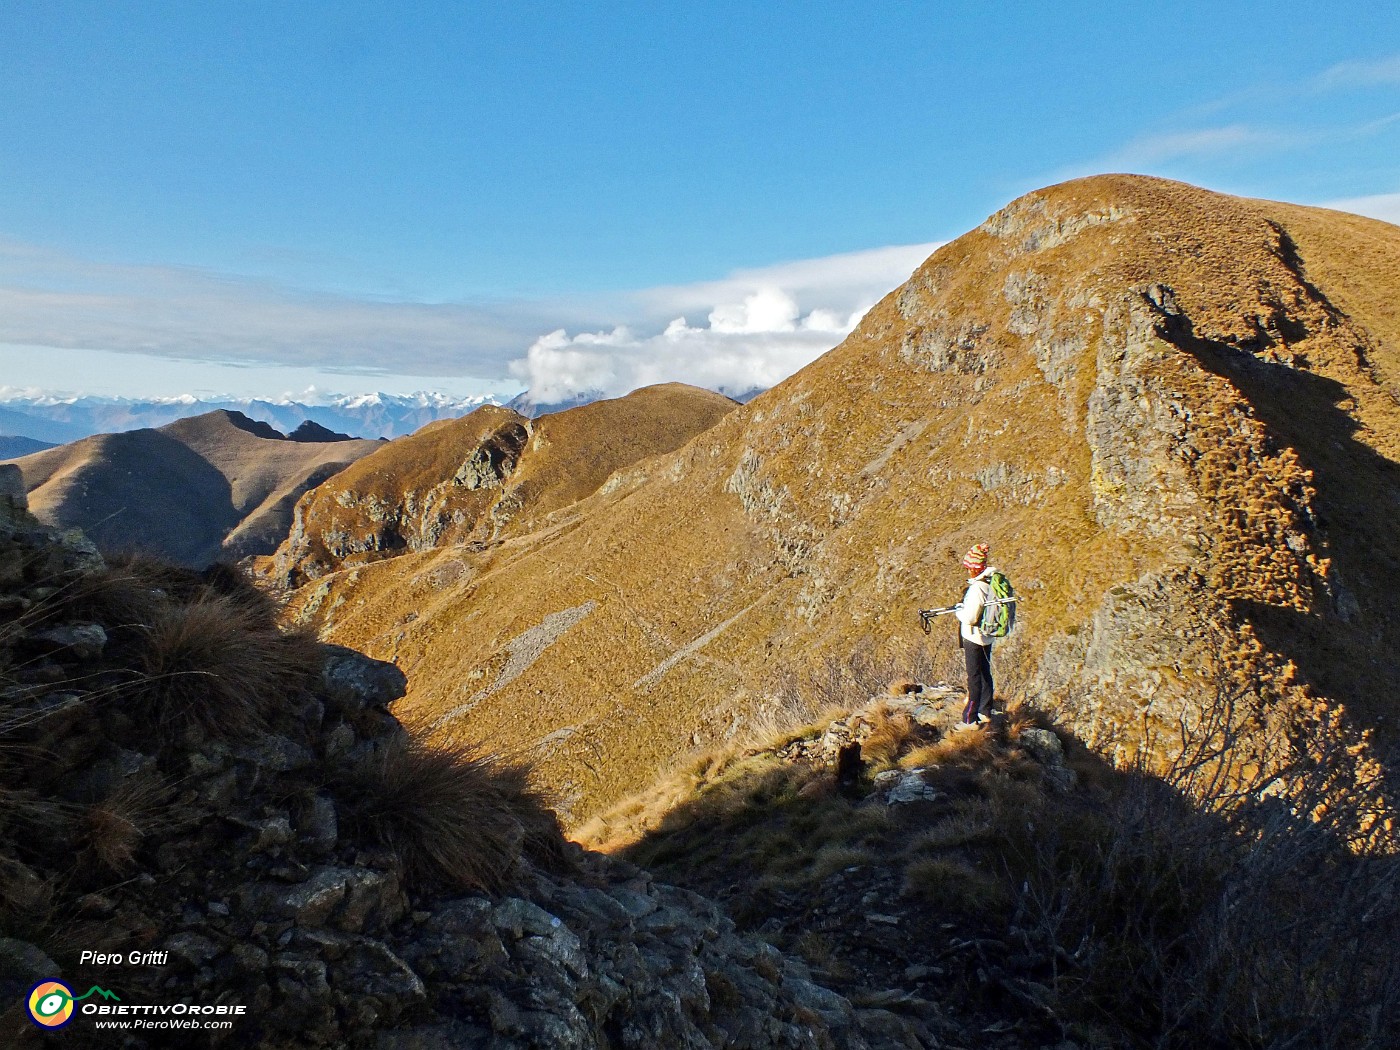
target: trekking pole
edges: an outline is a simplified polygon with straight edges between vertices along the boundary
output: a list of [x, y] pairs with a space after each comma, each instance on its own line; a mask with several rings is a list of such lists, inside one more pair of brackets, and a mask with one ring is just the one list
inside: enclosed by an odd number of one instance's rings
[[[937, 617], [958, 611], [961, 607], [961, 602], [952, 606], [934, 609], [920, 609], [919, 613], [922, 629], [925, 634], [930, 634], [932, 622]], [[989, 599], [983, 603], [984, 607], [1015, 603], [1020, 600], [1016, 596], [998, 599]]]
[[919, 613], [922, 629], [925, 634], [930, 634], [933, 620], [937, 617], [955, 612], [961, 607], [957, 605], [952, 606], [935, 609], [920, 609]]

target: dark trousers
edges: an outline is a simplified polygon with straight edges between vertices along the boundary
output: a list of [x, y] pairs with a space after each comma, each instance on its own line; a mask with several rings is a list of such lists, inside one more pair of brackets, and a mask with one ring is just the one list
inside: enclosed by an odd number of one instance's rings
[[979, 645], [962, 638], [962, 646], [965, 655], [967, 678], [968, 701], [963, 713], [962, 721], [969, 724], [975, 723], [980, 715], [989, 715], [992, 707], [994, 691], [990, 660], [991, 647]]

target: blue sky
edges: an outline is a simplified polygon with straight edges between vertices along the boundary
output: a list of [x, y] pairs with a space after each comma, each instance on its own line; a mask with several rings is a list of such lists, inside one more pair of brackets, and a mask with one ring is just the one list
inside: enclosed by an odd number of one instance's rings
[[[1237, 194], [1346, 206], [1397, 221], [1400, 213], [1400, 13], [1393, 5], [1253, 3], [1178, 4], [782, 3], [405, 4], [10, 0], [0, 8], [0, 385], [108, 393], [278, 393], [303, 381], [340, 390], [435, 388], [467, 393], [549, 382], [526, 351], [570, 382], [617, 387], [665, 376], [678, 361], [663, 331], [684, 315], [685, 359], [713, 354], [714, 368], [675, 374], [714, 383], [768, 382], [837, 342], [853, 315], [902, 279], [933, 245], [962, 233], [1019, 193], [1076, 175], [1119, 169], [1169, 176]], [[573, 376], [567, 358], [582, 337], [607, 360]]]

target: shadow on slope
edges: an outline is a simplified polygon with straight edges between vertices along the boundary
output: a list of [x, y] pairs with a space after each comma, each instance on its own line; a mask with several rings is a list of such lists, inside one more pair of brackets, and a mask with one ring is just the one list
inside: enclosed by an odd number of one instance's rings
[[[1283, 497], [1294, 501], [1295, 522], [1280, 521], [1268, 542], [1301, 550], [1304, 543], [1331, 563], [1298, 583], [1310, 600], [1308, 610], [1256, 601], [1236, 603], [1236, 610], [1254, 629], [1267, 651], [1288, 654], [1297, 665], [1299, 682], [1340, 701], [1367, 726], [1381, 730], [1394, 745], [1393, 704], [1400, 691], [1400, 619], [1392, 614], [1400, 584], [1400, 549], [1394, 524], [1400, 505], [1400, 466], [1356, 438], [1360, 424], [1343, 406], [1354, 399], [1343, 383], [1307, 370], [1306, 361], [1269, 360], [1306, 335], [1283, 316], [1280, 331], [1261, 326], [1252, 339], [1227, 343], [1201, 335], [1184, 314], [1164, 312], [1152, 301], [1159, 318], [1158, 335], [1234, 386], [1246, 399], [1273, 439], [1295, 451], [1309, 486], [1316, 489], [1315, 512], [1286, 479], [1269, 479], [1279, 486], [1290, 485]], [[1303, 284], [1330, 315], [1342, 316], [1313, 285]], [[1368, 370], [1365, 346], [1358, 342], [1354, 367], [1364, 375]], [[1283, 249], [1288, 252], [1292, 242], [1281, 233]]]
[[[1374, 818], [1383, 801], [1376, 790], [1339, 798], [1329, 757], [1267, 782], [1226, 789], [1239, 775], [1209, 728], [1164, 777], [1111, 768], [1038, 714], [1022, 706], [990, 728], [954, 732], [950, 722], [962, 696], [923, 688], [779, 736], [763, 745], [704, 755], [650, 797], [641, 795], [580, 830], [581, 838], [725, 902], [739, 923], [806, 957], [825, 981], [853, 999], [913, 1016], [937, 1038], [956, 1038], [957, 1028], [1003, 1033], [1004, 1045], [1047, 1045], [1066, 1037], [1094, 1047], [1382, 1047], [1400, 1016], [1400, 966], [1389, 947], [1400, 933], [1395, 828]], [[1229, 713], [1206, 711], [1202, 724], [1220, 729]], [[863, 763], [853, 768], [851, 745], [858, 744]]]
[[[177, 439], [156, 430], [139, 430], [85, 439], [87, 454], [71, 466], [72, 452], [65, 447], [26, 460], [26, 481], [31, 490], [31, 505], [36, 511], [47, 505], [55, 509], [54, 526], [79, 527], [102, 549], [129, 552], [137, 551], [187, 564], [203, 564], [218, 558], [223, 537], [238, 524], [240, 516], [233, 504], [231, 482], [206, 460]], [[44, 455], [53, 456], [58, 472], [37, 479], [30, 476]]]
[[[227, 565], [196, 572], [140, 558], [107, 565], [78, 534], [54, 535], [0, 496], [0, 1046], [50, 1045], [32, 1019], [27, 992], [43, 982], [64, 981], [69, 999], [97, 985], [136, 1014], [233, 1011], [204, 1027], [130, 1028], [123, 1046], [340, 1047], [751, 1047], [755, 1050], [902, 1050], [872, 1015], [811, 981], [808, 967], [737, 931], [714, 904], [570, 845], [524, 769], [461, 750], [434, 750], [413, 739], [387, 709], [407, 685], [397, 667], [276, 627], [273, 604]], [[73, 1048], [116, 1045], [97, 1001], [77, 1009], [59, 1040]], [[116, 962], [84, 960], [82, 952], [123, 953]]]

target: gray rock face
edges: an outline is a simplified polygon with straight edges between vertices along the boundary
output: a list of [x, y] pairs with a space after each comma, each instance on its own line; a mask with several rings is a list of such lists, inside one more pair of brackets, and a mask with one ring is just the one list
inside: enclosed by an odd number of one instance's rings
[[28, 507], [26, 490], [22, 472], [16, 464], [0, 464], [0, 508], [24, 510]]
[[911, 770], [890, 770], [876, 778], [875, 785], [883, 794], [886, 804], [893, 806], [917, 802], [937, 800], [942, 795], [927, 783], [921, 769]]
[[1046, 779], [1056, 790], [1067, 791], [1078, 783], [1078, 775], [1066, 765], [1063, 745], [1055, 733], [1036, 727], [1021, 729], [1016, 742], [1031, 753], [1045, 768]]
[[1155, 286], [1132, 291], [1119, 306], [1105, 311], [1103, 335], [1099, 343], [1095, 387], [1088, 400], [1085, 431], [1091, 450], [1091, 480], [1096, 517], [1103, 526], [1157, 537], [1198, 530], [1196, 518], [1201, 509], [1180, 451], [1188, 442], [1190, 411], [1159, 373], [1158, 363], [1180, 353], [1156, 336], [1155, 327], [1161, 314], [1149, 305], [1152, 293], [1174, 306], [1169, 291]]
[[59, 973], [57, 964], [36, 946], [27, 942], [11, 938], [0, 938], [0, 984], [11, 982], [33, 982]]
[[336, 701], [344, 712], [353, 714], [366, 708], [386, 708], [389, 704], [405, 695], [407, 688], [407, 677], [393, 664], [373, 659], [353, 650], [339, 646], [326, 646], [327, 654], [321, 675], [321, 683], [328, 697]]
[[46, 643], [57, 648], [71, 649], [74, 656], [80, 659], [89, 659], [100, 655], [107, 643], [107, 633], [100, 625], [88, 623], [62, 625], [34, 632], [29, 636], [34, 642]]
[[407, 906], [396, 874], [363, 868], [324, 867], [315, 870], [305, 881], [289, 886], [251, 882], [240, 891], [243, 907], [276, 917], [291, 919], [304, 928], [328, 925], [349, 932], [359, 932], [368, 925], [381, 926], [395, 921], [405, 913]]
[[1047, 765], [1062, 765], [1064, 761], [1063, 745], [1054, 733], [1037, 727], [1030, 727], [1020, 731], [1017, 739], [1019, 743], [1033, 754], [1038, 760]]

